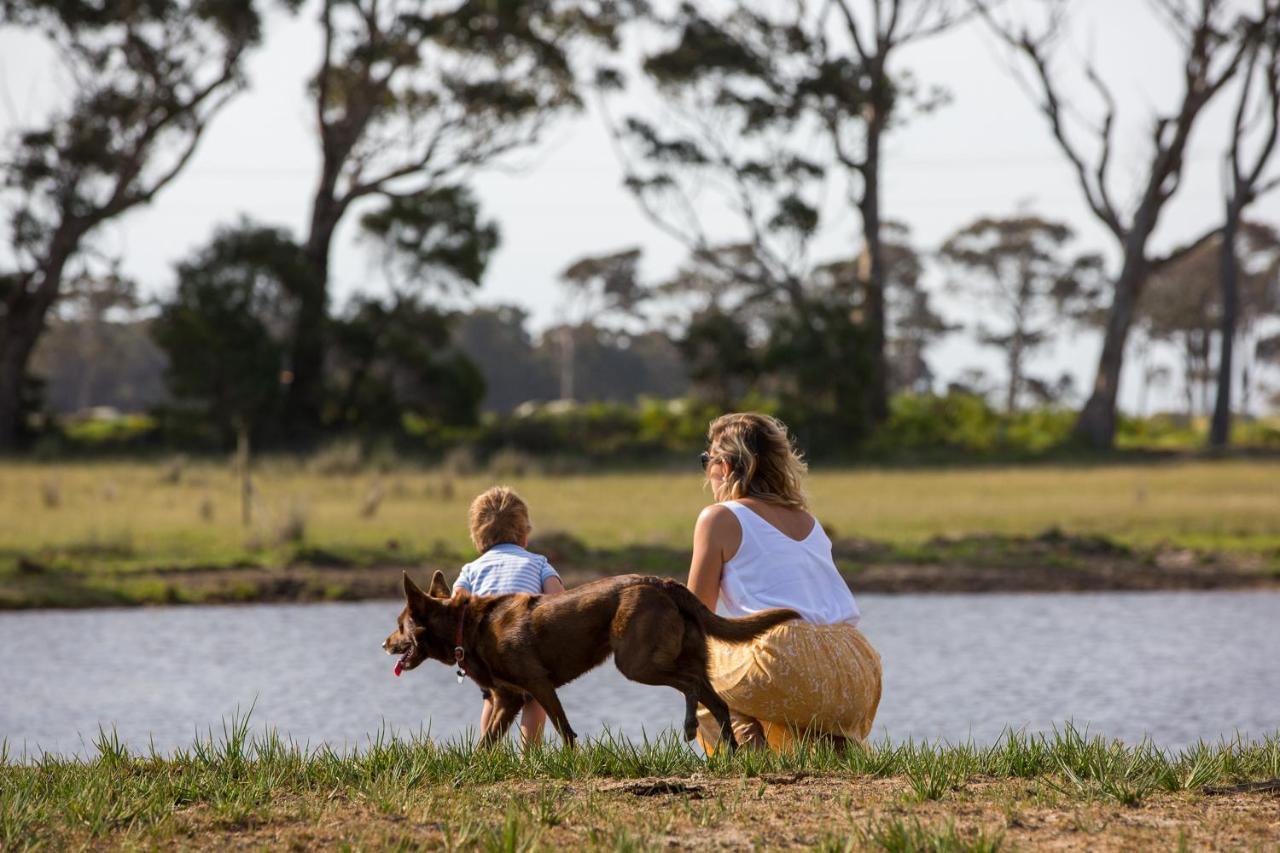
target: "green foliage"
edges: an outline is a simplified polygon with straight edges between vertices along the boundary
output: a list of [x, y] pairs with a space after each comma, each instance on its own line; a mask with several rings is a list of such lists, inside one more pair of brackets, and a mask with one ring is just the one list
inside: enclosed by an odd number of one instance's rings
[[357, 299], [345, 316], [332, 321], [333, 352], [328, 379], [329, 397], [325, 421], [341, 429], [388, 433], [397, 433], [407, 418], [423, 433], [442, 427], [470, 426], [477, 422], [479, 404], [484, 395], [484, 378], [471, 360], [452, 346], [452, 316], [435, 309], [416, 296], [401, 296], [388, 303], [368, 298]]
[[152, 326], [152, 335], [168, 357], [167, 383], [177, 404], [169, 413], [170, 429], [177, 428], [174, 421], [191, 423], [197, 435], [202, 425], [212, 429], [214, 439], [230, 445], [241, 421], [258, 436], [272, 427], [283, 407], [286, 360], [299, 292], [308, 286], [308, 269], [300, 250], [285, 231], [246, 223], [218, 231], [211, 243], [177, 266], [178, 285]]
[[708, 423], [722, 411], [712, 405], [691, 400], [670, 400], [643, 399], [636, 405], [602, 402], [582, 404], [558, 402], [522, 406], [510, 415], [488, 419], [476, 439], [480, 450], [488, 455], [504, 447], [535, 456], [581, 458], [604, 461], [635, 460], [654, 457], [696, 453], [704, 444]]
[[380, 242], [405, 279], [413, 282], [416, 288], [458, 285], [478, 285], [491, 257], [499, 242], [499, 232], [496, 224], [481, 221], [478, 204], [470, 190], [460, 186], [429, 187], [413, 194], [391, 196], [380, 208], [365, 215], [360, 222], [366, 233]]
[[156, 431], [158, 424], [156, 418], [143, 414], [131, 414], [109, 418], [80, 418], [66, 423], [63, 428], [64, 435], [72, 443], [89, 447], [109, 445], [117, 446], [132, 444]]
[[1064, 445], [1070, 438], [1073, 416], [1072, 412], [1050, 408], [1028, 410], [1010, 415], [997, 412], [980, 396], [962, 392], [952, 392], [944, 396], [904, 394], [892, 398], [889, 417], [869, 441], [866, 450], [868, 455], [907, 453], [916, 455], [997, 454], [1033, 455]]
[[775, 322], [765, 356], [765, 365], [780, 378], [780, 414], [804, 445], [830, 454], [849, 453], [859, 446], [871, 427], [866, 389], [874, 357], [867, 328], [856, 320], [847, 306], [835, 301], [810, 300], [803, 315], [784, 315]]
[[[1122, 415], [1117, 419], [1116, 446], [1121, 449], [1163, 449], [1170, 450], [1204, 447], [1208, 431], [1208, 419], [1203, 417], [1189, 418], [1184, 415], [1158, 414], [1143, 418]], [[1233, 420], [1231, 438], [1232, 444], [1237, 447], [1280, 449], [1280, 420], [1274, 418], [1246, 418], [1237, 415]]]
[[760, 356], [751, 346], [746, 325], [731, 313], [714, 308], [692, 316], [677, 344], [690, 378], [704, 399], [727, 409], [733, 400], [741, 396], [762, 368]]

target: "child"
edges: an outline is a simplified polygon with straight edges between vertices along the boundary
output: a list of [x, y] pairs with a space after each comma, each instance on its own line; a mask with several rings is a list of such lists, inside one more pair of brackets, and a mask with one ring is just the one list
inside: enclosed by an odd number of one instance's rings
[[[562, 592], [564, 588], [560, 577], [544, 557], [526, 550], [531, 527], [527, 505], [513, 490], [500, 485], [482, 493], [471, 504], [469, 515], [470, 536], [481, 557], [464, 565], [453, 587], [454, 592], [460, 589], [482, 596], [512, 593], [551, 594]], [[527, 746], [540, 740], [546, 717], [545, 709], [528, 696], [521, 714], [520, 726], [523, 743]], [[486, 730], [494, 706], [487, 690], [481, 689], [484, 700], [480, 724], [481, 734]]]

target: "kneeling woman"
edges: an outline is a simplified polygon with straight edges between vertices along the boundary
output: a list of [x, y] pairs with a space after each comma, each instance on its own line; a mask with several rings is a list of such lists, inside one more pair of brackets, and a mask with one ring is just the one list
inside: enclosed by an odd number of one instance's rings
[[[783, 623], [750, 643], [730, 644], [710, 639], [711, 682], [731, 708], [737, 740], [745, 746], [784, 748], [802, 734], [863, 741], [871, 730], [881, 692], [881, 658], [856, 627], [860, 616], [855, 599], [833, 562], [830, 539], [809, 511], [801, 481], [806, 469], [783, 423], [772, 417], [750, 413], [724, 415], [711, 423], [703, 463], [716, 503], [705, 508], [697, 519], [688, 585], [704, 604], [722, 615], [737, 617], [780, 606], [800, 612], [802, 620]], [[699, 740], [709, 754], [720, 740], [717, 727], [704, 708], [699, 715]]]

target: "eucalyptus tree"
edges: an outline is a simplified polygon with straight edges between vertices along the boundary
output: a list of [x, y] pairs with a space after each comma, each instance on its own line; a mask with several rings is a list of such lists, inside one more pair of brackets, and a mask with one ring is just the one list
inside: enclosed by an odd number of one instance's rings
[[[768, 298], [789, 306], [794, 323], [814, 330], [834, 319], [833, 306], [814, 306], [804, 287], [816, 268], [813, 245], [822, 225], [828, 183], [835, 182], [861, 223], [860, 233], [840, 255], [857, 261], [843, 270], [854, 286], [841, 291], [859, 299], [858, 322], [867, 351], [845, 366], [866, 371], [857, 383], [862, 399], [857, 403], [874, 422], [886, 415], [886, 288], [888, 280], [881, 184], [886, 136], [913, 113], [939, 104], [940, 92], [922, 87], [896, 65], [901, 48], [951, 27], [958, 19], [955, 5], [945, 0], [797, 0], [791, 3], [680, 4], [672, 16], [656, 19], [665, 46], [646, 55], [643, 69], [656, 88], [660, 105], [649, 117], [632, 115], [616, 123], [615, 132], [628, 159], [628, 184], [648, 216], [708, 265], [722, 265], [742, 252], [717, 252], [723, 245], [750, 246], [750, 261], [739, 269], [724, 269]], [[708, 226], [729, 216], [738, 225], [729, 240]]]
[[559, 348], [560, 400], [575, 399], [575, 334], [580, 327], [593, 326], [608, 313], [634, 314], [647, 294], [639, 276], [640, 248], [627, 248], [618, 251], [581, 257], [568, 265], [560, 274], [560, 282], [564, 296], [561, 308], [560, 324], [556, 330]]
[[[616, 49], [619, 26], [640, 8], [640, 0], [323, 0], [320, 4], [321, 59], [310, 87], [321, 158], [303, 250], [312, 270], [310, 285], [302, 295], [297, 331], [289, 357], [292, 377], [286, 419], [302, 427], [322, 422], [331, 247], [338, 227], [353, 206], [367, 202], [371, 207], [364, 221], [403, 262], [399, 270], [408, 281], [429, 278], [476, 284], [497, 235], [481, 221], [466, 185], [475, 172], [536, 141], [553, 117], [580, 106], [578, 86], [583, 63], [578, 48], [588, 42]], [[423, 243], [455, 250], [424, 257], [418, 246]]]
[[[1271, 225], [1247, 220], [1231, 225], [1235, 235], [1230, 259], [1235, 268], [1231, 291], [1232, 306], [1228, 307], [1228, 292], [1221, 279], [1227, 228], [1152, 275], [1139, 308], [1138, 326], [1149, 339], [1173, 346], [1182, 355], [1184, 388], [1188, 414], [1213, 411], [1223, 392], [1219, 387], [1211, 404], [1210, 391], [1213, 379], [1223, 383], [1223, 360], [1235, 351], [1234, 364], [1240, 370], [1241, 406], [1248, 410], [1261, 344], [1259, 336], [1280, 312], [1280, 233]], [[1231, 311], [1230, 333], [1224, 333], [1224, 316]], [[1225, 381], [1234, 382], [1237, 370], [1231, 369]], [[1219, 361], [1214, 364], [1215, 342]]]
[[176, 287], [163, 301], [149, 331], [167, 358], [165, 381], [174, 402], [167, 416], [178, 432], [203, 431], [205, 440], [230, 446], [241, 433], [257, 442], [279, 430], [284, 404], [283, 377], [302, 292], [306, 289], [310, 272], [297, 244], [284, 229], [244, 222], [217, 230], [209, 242], [175, 265]]
[[93, 241], [104, 225], [153, 200], [185, 168], [214, 115], [243, 87], [242, 59], [259, 38], [259, 18], [249, 0], [208, 3], [177, 0], [43, 3], [32, 0], [1, 0], [0, 25], [38, 30], [54, 46], [70, 91], [66, 103], [0, 142], [0, 206], [5, 212], [10, 252], [0, 273], [0, 450], [13, 448], [23, 432], [30, 360], [50, 314], [70, 279], [83, 277], [95, 259]]
[[982, 217], [961, 228], [944, 243], [939, 254], [954, 269], [953, 288], [969, 297], [985, 319], [979, 322], [979, 340], [1004, 351], [1008, 374], [1005, 397], [1005, 411], [1013, 413], [1030, 384], [1025, 361], [1050, 342], [1064, 320], [1084, 315], [1097, 297], [1103, 260], [1092, 252], [1069, 257], [1064, 253], [1075, 234], [1068, 225], [1027, 213], [1005, 218]]
[[[1264, 8], [1261, 34], [1251, 47], [1245, 66], [1231, 128], [1230, 144], [1225, 159], [1224, 212], [1219, 250], [1219, 281], [1221, 289], [1221, 303], [1216, 394], [1209, 435], [1210, 446], [1222, 447], [1229, 443], [1236, 340], [1240, 315], [1240, 253], [1241, 231], [1246, 210], [1258, 197], [1280, 185], [1280, 175], [1268, 176], [1267, 169], [1276, 147], [1280, 122], [1280, 0], [1268, 0]], [[1262, 132], [1250, 150], [1250, 131], [1259, 117]]]
[[1114, 442], [1117, 396], [1126, 347], [1142, 291], [1152, 273], [1210, 237], [1213, 231], [1163, 257], [1152, 255], [1150, 243], [1162, 213], [1181, 185], [1189, 140], [1203, 112], [1237, 74], [1261, 35], [1274, 0], [1253, 0], [1245, 5], [1231, 0], [1152, 0], [1159, 17], [1167, 26], [1180, 53], [1179, 81], [1181, 90], [1170, 109], [1158, 112], [1148, 124], [1147, 153], [1138, 171], [1136, 192], [1121, 194], [1113, 171], [1119, 104], [1112, 87], [1091, 60], [1083, 60], [1078, 71], [1093, 95], [1096, 119], [1066, 96], [1070, 74], [1064, 71], [1060, 49], [1067, 29], [1068, 0], [1047, 0], [1048, 17], [1031, 22], [1027, 4], [1002, 4], [986, 0], [969, 0], [996, 33], [1011, 46], [1029, 74], [1035, 104], [1048, 124], [1055, 142], [1071, 169], [1089, 210], [1111, 236], [1122, 263], [1112, 280], [1099, 363], [1091, 392], [1074, 427], [1078, 436], [1095, 447], [1110, 447]]

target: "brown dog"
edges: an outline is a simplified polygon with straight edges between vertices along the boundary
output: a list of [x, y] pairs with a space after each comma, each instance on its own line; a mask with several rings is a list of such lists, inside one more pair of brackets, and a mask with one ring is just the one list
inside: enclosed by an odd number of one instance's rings
[[382, 644], [387, 653], [401, 656], [396, 671], [412, 669], [428, 658], [457, 666], [494, 696], [494, 710], [480, 743], [491, 744], [503, 737], [522, 707], [526, 692], [543, 706], [564, 742], [571, 745], [576, 740], [555, 690], [602, 663], [611, 653], [621, 674], [638, 683], [673, 686], [686, 697], [684, 732], [688, 741], [695, 737], [697, 703], [704, 704], [720, 724], [724, 741], [736, 749], [727, 705], [713, 688], [708, 676], [707, 636], [732, 642], [745, 642], [799, 615], [788, 609], [776, 609], [737, 619], [722, 618], [706, 608], [690, 590], [674, 580], [629, 574], [594, 581], [551, 597], [525, 594], [475, 597], [463, 591], [452, 595], [442, 572], [436, 571], [427, 595], [404, 574], [405, 607], [399, 616], [397, 628]]

